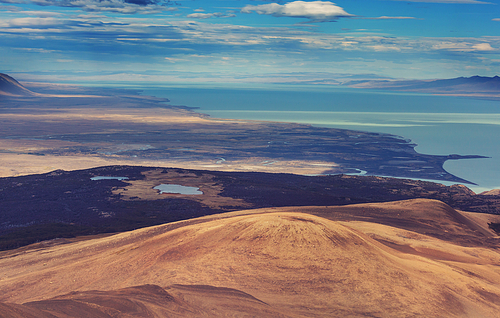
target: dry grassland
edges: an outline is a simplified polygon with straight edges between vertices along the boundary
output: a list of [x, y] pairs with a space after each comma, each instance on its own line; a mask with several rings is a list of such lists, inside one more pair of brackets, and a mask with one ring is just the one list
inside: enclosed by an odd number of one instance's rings
[[[215, 288], [229, 288], [233, 296], [242, 299], [254, 298], [268, 305], [270, 317], [277, 317], [283, 314], [300, 317], [497, 317], [500, 310], [500, 256], [497, 239], [478, 230], [482, 225], [459, 218], [460, 212], [448, 210], [441, 202], [430, 200], [410, 200], [401, 202], [348, 207], [324, 207], [320, 213], [334, 215], [337, 209], [346, 208], [365, 212], [365, 222], [356, 218], [335, 221], [309, 214], [316, 208], [292, 208], [249, 210], [152, 227], [91, 240], [18, 251], [2, 252], [0, 262], [0, 301], [19, 304], [44, 300], [77, 291], [101, 290], [104, 296], [113, 294], [104, 292], [148, 284], [158, 286], [205, 310], [211, 306], [223, 316], [228, 313], [224, 310], [228, 290]], [[385, 213], [398, 220], [393, 211], [400, 211], [401, 221], [424, 210], [423, 222], [410, 229], [397, 224], [370, 223], [369, 207], [375, 215]], [[478, 242], [483, 238], [482, 245], [469, 246], [474, 240], [451, 241], [465, 230]], [[176, 284], [192, 286], [199, 294], [184, 297]], [[435, 233], [422, 234], [426, 220], [436, 231], [442, 229], [443, 239], [437, 239]], [[261, 310], [260, 302], [253, 300], [253, 305], [245, 301], [246, 312]], [[204, 296], [200, 285], [210, 286], [211, 301]], [[161, 306], [158, 302], [145, 306], [151, 309]], [[179, 309], [178, 316], [190, 317]], [[125, 292], [124, 297], [133, 297]]]

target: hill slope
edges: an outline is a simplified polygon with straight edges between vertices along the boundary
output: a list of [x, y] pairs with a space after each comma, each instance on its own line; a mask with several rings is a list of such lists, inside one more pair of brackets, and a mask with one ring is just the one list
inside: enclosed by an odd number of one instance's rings
[[[7, 178], [0, 178], [0, 199], [2, 210], [0, 217], [0, 250], [11, 249], [49, 239], [102, 233], [119, 232], [212, 214], [254, 208], [297, 206], [328, 206], [360, 203], [398, 201], [406, 199], [423, 198], [440, 200], [459, 210], [500, 214], [500, 195], [477, 195], [463, 185], [446, 186], [430, 182], [369, 176], [349, 176], [343, 175], [321, 176], [304, 176], [288, 174], [280, 174], [206, 171], [182, 169], [126, 166], [109, 166], [77, 171], [56, 171], [46, 174]], [[161, 184], [175, 184], [199, 188], [203, 195], [160, 194], [153, 188]], [[128, 180], [91, 180], [96, 176], [127, 176]]]
[[49, 300], [30, 302], [23, 305], [13, 304], [0, 304], [0, 309], [4, 317], [35, 318], [72, 317], [91, 317], [95, 318], [114, 317], [221, 317], [227, 316], [232, 317], [273, 317], [280, 318], [291, 317], [275, 310], [265, 303], [245, 293], [232, 289], [207, 286], [193, 286], [175, 285], [165, 289], [155, 285], [144, 285], [111, 291], [98, 291], [76, 292], [56, 297]]
[[[494, 223], [500, 221], [500, 215], [459, 212], [443, 202], [425, 199], [413, 199], [382, 203], [368, 203], [324, 208], [320, 207], [304, 207], [300, 211], [309, 213], [335, 221], [356, 221], [382, 224], [422, 234], [463, 246], [481, 246], [486, 245], [490, 242], [497, 242], [498, 234], [488, 227], [487, 222], [480, 222], [481, 217]], [[295, 210], [291, 207], [284, 207], [277, 210], [285, 212]]]
[[[238, 301], [249, 300], [253, 305], [243, 310], [254, 312], [265, 302], [272, 314], [286, 313], [295, 316], [353, 317], [403, 317], [416, 316], [439, 317], [495, 317], [500, 309], [500, 255], [497, 250], [484, 247], [464, 247], [415, 232], [393, 226], [360, 221], [338, 222], [303, 213], [298, 206], [293, 213], [275, 209], [235, 212], [147, 228], [99, 239], [2, 253], [1, 260], [0, 301], [21, 304], [33, 308], [32, 301], [52, 302], [73, 291], [83, 292], [97, 290], [102, 297], [116, 296], [116, 290], [149, 284], [159, 286], [173, 295], [179, 290], [178, 283], [192, 290], [203, 284], [211, 293], [212, 299], [182, 296], [193, 301], [192, 306], [215, 306], [215, 310], [225, 315], [227, 288], [237, 295]], [[408, 210], [412, 204], [424, 204], [429, 211], [425, 218], [438, 222], [444, 213], [460, 224], [459, 218], [436, 201], [419, 200], [405, 203]], [[401, 248], [403, 240], [418, 254]], [[381, 244], [381, 236], [393, 244]], [[177, 311], [178, 316], [190, 317], [185, 312]], [[373, 207], [383, 211], [384, 204]], [[438, 259], [435, 254], [447, 255]]]
[[35, 96], [39, 95], [31, 91], [26, 88], [13, 78], [9, 76], [6, 74], [0, 73], [0, 96]]

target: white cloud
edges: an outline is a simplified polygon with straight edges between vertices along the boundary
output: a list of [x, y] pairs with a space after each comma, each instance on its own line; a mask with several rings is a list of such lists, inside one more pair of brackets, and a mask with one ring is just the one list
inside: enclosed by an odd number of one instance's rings
[[76, 16], [77, 18], [88, 19], [102, 19], [107, 18], [106, 15], [105, 15], [101, 13], [89, 13], [85, 14], [80, 14]]
[[16, 50], [20, 51], [24, 51], [32, 53], [52, 53], [57, 51], [52, 50], [48, 50], [41, 48], [16, 48]]
[[458, 42], [459, 41], [442, 41], [432, 45], [432, 49], [437, 50], [444, 50], [462, 52], [479, 52], [494, 51], [494, 49], [489, 42], [474, 43], [462, 41]]
[[187, 17], [190, 18], [205, 19], [210, 18], [214, 15], [213, 14], [203, 13], [194, 13], [192, 14], [188, 14]]
[[234, 17], [237, 15], [229, 13], [223, 13], [217, 12], [215, 13], [193, 13], [186, 16], [189, 18], [201, 19], [218, 18], [223, 18]]
[[469, 46], [465, 43], [446, 41], [447, 42], [442, 42], [436, 43], [432, 45], [432, 49], [439, 50], [445, 50], [460, 51], [464, 51], [469, 49]]
[[472, 48], [476, 50], [477, 51], [491, 51], [496, 50], [488, 43], [480, 43], [472, 46]]
[[271, 15], [277, 17], [286, 17], [305, 18], [315, 22], [321, 22], [334, 21], [342, 17], [352, 17], [353, 15], [349, 14], [342, 8], [329, 1], [314, 1], [310, 2], [300, 1], [295, 1], [282, 5], [275, 3], [260, 5], [248, 5], [241, 9], [241, 13], [250, 13], [255, 12], [262, 15]]
[[7, 25], [11, 27], [41, 27], [58, 25], [62, 25], [63, 23], [62, 21], [54, 18], [46, 18], [30, 17], [28, 18], [17, 18], [9, 20], [6, 24], [7, 27]]
[[367, 46], [375, 51], [380, 52], [391, 52], [389, 51], [398, 52], [402, 50], [400, 48], [395, 46], [379, 45], [375, 45], [371, 46]]
[[[167, 25], [164, 20], [127, 18], [113, 19], [99, 19], [78, 15], [76, 19], [49, 17], [25, 17], [0, 21], [0, 34], [15, 34], [19, 37], [32, 38], [35, 32], [40, 35], [50, 35], [51, 39], [66, 41], [71, 48], [73, 43], [82, 41], [81, 32], [92, 32], [92, 38], [84, 38], [87, 42], [105, 43], [111, 46], [112, 40], [119, 45], [141, 41], [142, 46], [148, 46], [150, 54], [165, 54], [165, 49], [177, 55], [181, 51], [192, 54], [195, 50], [204, 55], [203, 48], [209, 48], [224, 54], [235, 52], [243, 54], [251, 47], [253, 54], [267, 54], [271, 52], [285, 52], [301, 54], [322, 54], [327, 50], [341, 54], [341, 52], [393, 52], [426, 54], [424, 52], [443, 51], [481, 53], [497, 52], [500, 47], [500, 37], [466, 38], [413, 38], [382, 36], [365, 33], [329, 34], [313, 32], [292, 28], [259, 28], [226, 24], [216, 24], [188, 21], [170, 21]], [[167, 43], [176, 42], [175, 48]], [[182, 59], [182, 54], [174, 57]]]
[[500, 21], [500, 18], [495, 18], [493, 19], [491, 20], [493, 21]]
[[[119, 16], [95, 18], [90, 14], [86, 19], [79, 11], [73, 20], [67, 14], [60, 17], [8, 19], [0, 20], [0, 35], [27, 43], [32, 47], [58, 51], [54, 52], [44, 51], [44, 59], [85, 61], [99, 49], [98, 61], [104, 70], [112, 69], [117, 65], [147, 65], [155, 70], [176, 70], [231, 73], [234, 69], [245, 69], [249, 72], [277, 72], [292, 68], [301, 70], [357, 67], [355, 71], [361, 71], [369, 66], [372, 72], [390, 73], [379, 65], [393, 61], [388, 67], [393, 73], [406, 71], [413, 74], [434, 74], [436, 59], [463, 66], [457, 68], [465, 72], [465, 66], [496, 67], [493, 54], [500, 51], [500, 37], [463, 37], [459, 38], [417, 37], [404, 37], [370, 33], [334, 33], [312, 32], [304, 28], [282, 27], [253, 27], [221, 23], [207, 23], [203, 21], [173, 19], [168, 21], [163, 18]], [[429, 69], [418, 71], [409, 70], [413, 60], [421, 66], [424, 61]], [[17, 51], [18, 55], [27, 55], [35, 50]], [[364, 62], [356, 67], [356, 59]], [[402, 63], [408, 63], [408, 67], [401, 68]], [[485, 62], [477, 60], [484, 56]], [[64, 63], [56, 66], [63, 69]]]
[[185, 59], [173, 58], [165, 57], [164, 59], [169, 62], [171, 63], [175, 63], [181, 61], [186, 61]]
[[43, 18], [48, 17], [54, 17], [59, 16], [62, 14], [58, 12], [42, 11], [22, 11], [23, 14], [29, 15], [33, 15], [38, 16]]

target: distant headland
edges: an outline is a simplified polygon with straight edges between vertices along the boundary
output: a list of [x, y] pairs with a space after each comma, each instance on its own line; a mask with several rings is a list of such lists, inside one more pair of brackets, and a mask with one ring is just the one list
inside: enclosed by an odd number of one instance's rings
[[16, 80], [10, 76], [6, 74], [0, 73], [0, 96], [13, 96], [17, 97], [26, 96], [37, 96], [38, 94], [33, 92], [26, 88]]
[[496, 75], [492, 77], [477, 76], [467, 77], [461, 77], [449, 79], [417, 80], [389, 80], [385, 79], [365, 80], [359, 80], [347, 81], [342, 85], [355, 88], [378, 89], [400, 91], [417, 92], [444, 95], [471, 97], [494, 99], [500, 99], [500, 77]]

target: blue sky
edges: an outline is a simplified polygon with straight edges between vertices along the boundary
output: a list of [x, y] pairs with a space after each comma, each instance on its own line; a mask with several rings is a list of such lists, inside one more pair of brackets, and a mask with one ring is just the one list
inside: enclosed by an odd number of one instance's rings
[[490, 76], [500, 74], [500, 1], [452, 0], [403, 1], [393, 0], [280, 1], [190, 0], [169, 1], [153, 0], [0, 0], [0, 71], [27, 80], [125, 82], [287, 82], [291, 83], [308, 82], [325, 83], [341, 81], [352, 74], [365, 78], [371, 74], [383, 77], [424, 79], [479, 75]]

